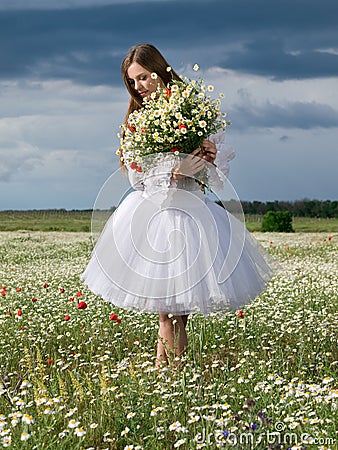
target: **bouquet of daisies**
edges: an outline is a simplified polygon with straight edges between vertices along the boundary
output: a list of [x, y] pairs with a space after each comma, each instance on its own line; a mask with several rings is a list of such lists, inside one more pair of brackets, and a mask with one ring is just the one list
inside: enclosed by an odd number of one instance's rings
[[[121, 126], [122, 130], [119, 154], [125, 164], [136, 170], [141, 170], [142, 159], [149, 155], [156, 154], [160, 156], [165, 152], [182, 153], [189, 153], [201, 146], [202, 141], [219, 130], [224, 128], [230, 123], [224, 120], [225, 114], [220, 112], [221, 99], [212, 99], [208, 93], [214, 90], [212, 85], [206, 86], [203, 80], [192, 80], [186, 77], [179, 80], [174, 80], [166, 87], [158, 86], [156, 92], [151, 93], [151, 99], [144, 99], [142, 108], [131, 113], [128, 117], [128, 121]], [[153, 73], [152, 78], [156, 79], [157, 75]]]

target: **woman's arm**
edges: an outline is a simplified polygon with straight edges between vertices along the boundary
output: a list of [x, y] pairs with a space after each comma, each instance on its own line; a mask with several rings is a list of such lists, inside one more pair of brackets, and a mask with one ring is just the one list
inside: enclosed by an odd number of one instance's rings
[[191, 177], [205, 167], [205, 162], [201, 156], [201, 148], [197, 148], [192, 152], [185, 157], [179, 164], [175, 165], [172, 171], [172, 179], [177, 180], [184, 177]]

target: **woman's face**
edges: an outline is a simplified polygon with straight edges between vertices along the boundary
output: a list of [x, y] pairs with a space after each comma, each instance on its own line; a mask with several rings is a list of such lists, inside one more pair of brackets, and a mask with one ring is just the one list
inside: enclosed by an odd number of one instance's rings
[[129, 67], [127, 73], [128, 78], [131, 86], [135, 91], [137, 91], [142, 98], [150, 98], [151, 93], [156, 91], [159, 81], [151, 77], [151, 73], [142, 66], [136, 62], [133, 62]]

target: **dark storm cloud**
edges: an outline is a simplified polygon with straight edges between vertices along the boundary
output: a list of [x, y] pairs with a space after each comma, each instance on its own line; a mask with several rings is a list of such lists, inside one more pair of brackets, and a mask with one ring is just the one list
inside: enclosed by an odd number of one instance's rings
[[260, 74], [276, 79], [281, 79], [338, 76], [338, 56], [333, 53], [317, 52], [318, 49], [338, 49], [338, 28], [335, 21], [338, 16], [338, 3], [334, 0], [297, 0], [274, 1], [264, 0], [239, 0], [181, 1], [129, 3], [73, 9], [0, 11], [0, 75], [1, 79], [30, 78], [46, 79], [67, 78], [85, 84], [120, 84], [119, 66], [123, 56], [131, 45], [138, 42], [153, 42], [170, 58], [170, 63], [178, 67], [184, 63], [193, 64], [191, 54], [198, 52], [200, 65], [216, 65], [249, 73]]
[[278, 139], [282, 142], [287, 142], [289, 140], [289, 136], [285, 135], [282, 136]]
[[[276, 79], [301, 79], [309, 78], [338, 76], [338, 55], [313, 49], [298, 50], [295, 46], [296, 50], [288, 49], [282, 38], [273, 38], [269, 40], [259, 38], [253, 43], [244, 44], [242, 51], [232, 52], [228, 53], [226, 61], [220, 64], [221, 66], [249, 73], [266, 76]], [[338, 46], [338, 42], [334, 45]]]
[[[327, 105], [314, 102], [290, 102], [284, 105], [279, 105], [268, 102], [262, 105], [255, 105], [247, 101], [244, 105], [233, 105], [232, 109], [231, 116], [236, 128], [245, 129], [250, 127], [271, 128], [296, 128], [305, 130], [316, 128], [338, 128], [338, 111]], [[281, 140], [286, 140], [288, 136], [283, 136]]]

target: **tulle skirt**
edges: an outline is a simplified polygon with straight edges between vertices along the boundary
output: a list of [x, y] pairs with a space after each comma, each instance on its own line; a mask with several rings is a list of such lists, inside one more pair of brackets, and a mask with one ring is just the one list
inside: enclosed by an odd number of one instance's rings
[[202, 191], [187, 191], [172, 189], [168, 191], [149, 196], [144, 191], [134, 191], [127, 196], [110, 217], [94, 247], [89, 263], [80, 277], [93, 293], [121, 308], [153, 313], [158, 312], [185, 315], [192, 313], [200, 313], [207, 315], [213, 312], [228, 309], [238, 309], [252, 300], [262, 292], [274, 273], [272, 266], [273, 260], [263, 248], [247, 230], [244, 224], [221, 206], [207, 198]]

